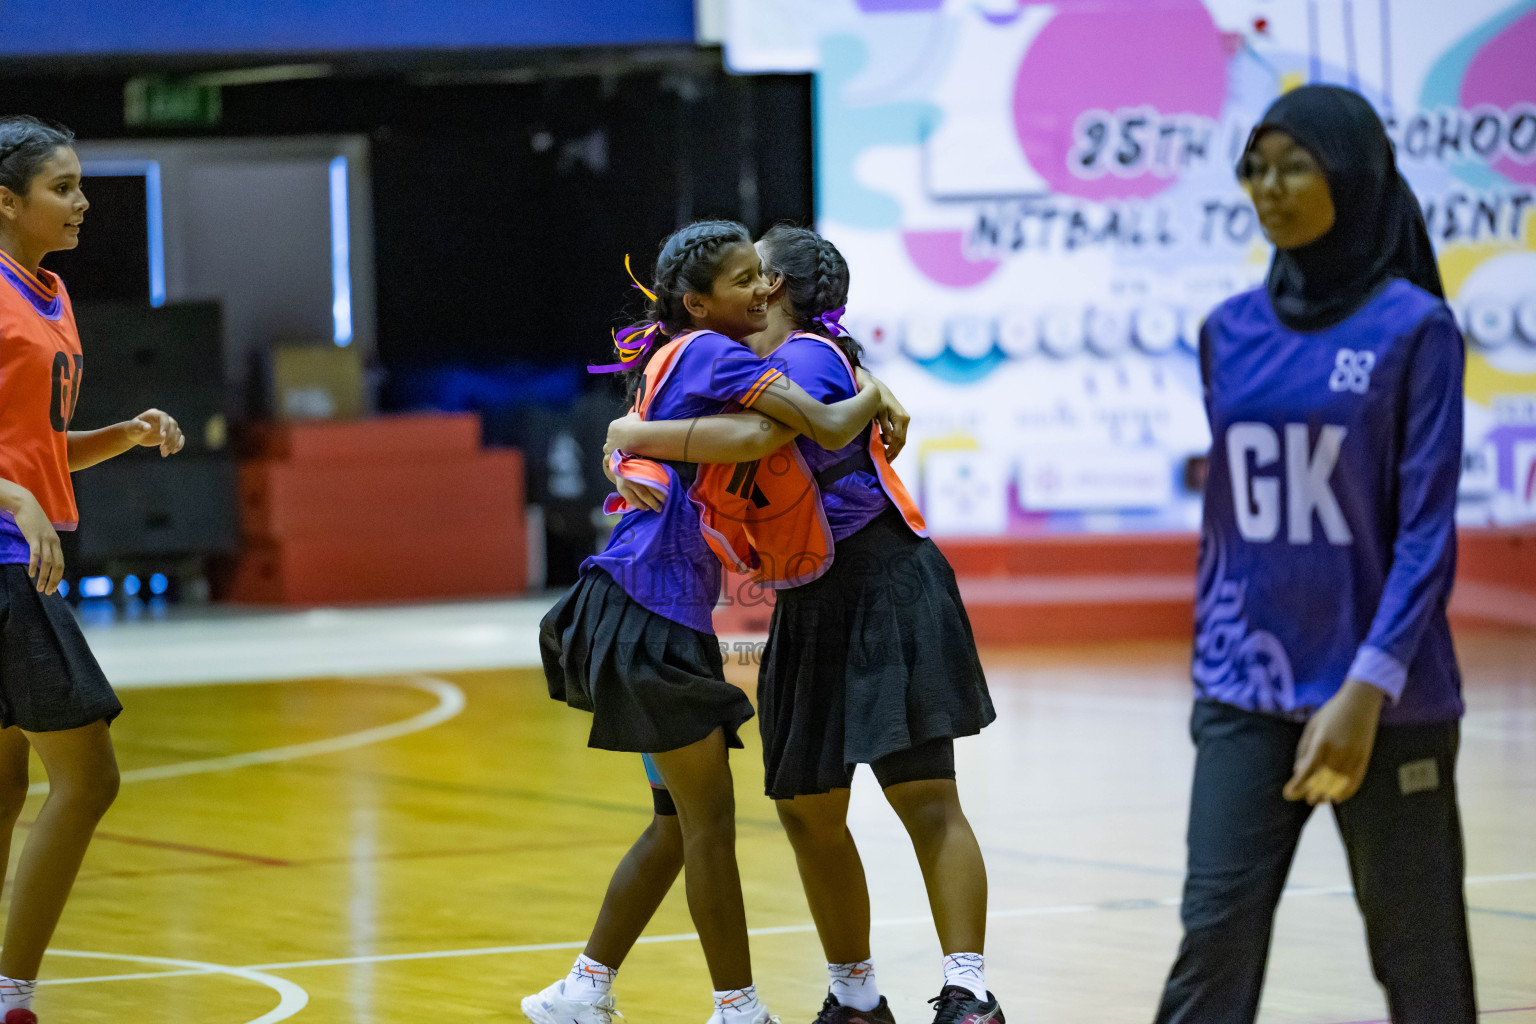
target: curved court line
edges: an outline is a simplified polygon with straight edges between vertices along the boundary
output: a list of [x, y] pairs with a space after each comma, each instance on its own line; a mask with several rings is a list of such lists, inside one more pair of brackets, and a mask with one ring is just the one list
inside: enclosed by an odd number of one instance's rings
[[[279, 762], [333, 753], [386, 741], [431, 728], [460, 714], [466, 705], [465, 695], [457, 685], [433, 677], [416, 676], [389, 680], [369, 679], [345, 680], [350, 683], [362, 685], [394, 685], [408, 687], [432, 694], [437, 698], [437, 705], [425, 712], [401, 721], [342, 735], [304, 743], [212, 758], [180, 762], [126, 771], [121, 774], [122, 783], [157, 780]], [[29, 785], [28, 795], [48, 793], [49, 782], [43, 781]], [[281, 681], [270, 685], [282, 685], [289, 681]]]
[[[574, 941], [370, 955], [251, 965], [242, 969], [255, 972], [500, 955], [578, 949], [585, 948], [588, 939]], [[986, 916], [990, 920], [1114, 911], [1124, 911], [1177, 907], [1180, 897], [1119, 899], [1096, 902], [989, 911]], [[205, 970], [192, 970], [99, 976], [65, 979], [48, 984], [81, 984], [215, 973], [212, 968]], [[1353, 892], [1349, 885], [1294, 887], [1285, 890], [1285, 897], [1307, 897], [1337, 895]], [[814, 923], [748, 928], [751, 937], [815, 933]], [[1536, 872], [1468, 877], [1465, 885], [1478, 885], [1536, 881]], [[872, 919], [871, 926], [876, 928], [932, 924], [931, 914]], [[636, 944], [663, 944], [698, 940], [697, 932], [641, 936]]]
[[[276, 991], [280, 999], [278, 1006], [245, 1024], [276, 1024], [292, 1017], [308, 1005], [309, 996], [306, 990], [293, 982], [250, 968], [244, 968], [192, 960], [146, 956], [52, 949], [48, 953], [57, 956], [164, 965], [190, 970], [174, 973], [223, 974], [258, 983]], [[62, 983], [43, 981], [44, 985]]]

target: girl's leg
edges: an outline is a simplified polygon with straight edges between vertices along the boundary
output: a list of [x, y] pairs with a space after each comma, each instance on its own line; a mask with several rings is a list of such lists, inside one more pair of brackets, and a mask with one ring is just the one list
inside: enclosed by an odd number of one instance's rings
[[1196, 702], [1191, 726], [1197, 752], [1187, 836], [1188, 862], [1181, 909], [1185, 935], [1162, 996], [1155, 1024], [1253, 1024], [1260, 999], [1274, 915], [1301, 832], [1312, 808], [1303, 801], [1286, 802], [1281, 792], [1292, 771], [1302, 725], [1209, 702]]
[[685, 860], [685, 885], [691, 915], [698, 932], [714, 987], [718, 991], [746, 989], [752, 985], [752, 972], [739, 874], [735, 854], [734, 795], [723, 730], [718, 728], [703, 740], [675, 750], [651, 755], [677, 807]]
[[1391, 1019], [1398, 1024], [1473, 1024], [1477, 1016], [1464, 893], [1464, 852], [1454, 778], [1459, 729], [1455, 722], [1435, 725], [1381, 727], [1363, 785], [1352, 798], [1335, 806], [1335, 816], [1347, 849], [1356, 898], [1364, 917], [1373, 970], [1386, 992]]
[[963, 952], [982, 954], [986, 927], [987, 881], [985, 865], [978, 843], [960, 805], [956, 785], [952, 779], [932, 779], [891, 784], [883, 792], [909, 833], [921, 867], [942, 950], [946, 955]]
[[30, 746], [21, 730], [15, 727], [0, 729], [0, 887], [8, 870], [11, 839], [25, 802], [29, 785], [29, 766]]
[[869, 960], [870, 903], [862, 862], [846, 821], [851, 790], [837, 788], [826, 794], [808, 795], [774, 801], [794, 852], [807, 899], [828, 963], [849, 964]]
[[[77, 729], [24, 734], [38, 752], [48, 775], [50, 792], [33, 826], [19, 864], [0, 960], [0, 975], [18, 979], [36, 979], [43, 956], [60, 917], [96, 825], [115, 799], [119, 784], [119, 774], [107, 724], [101, 721]], [[7, 752], [14, 749], [14, 740], [5, 740]]]
[[664, 789], [652, 789], [656, 809], [651, 822], [627, 852], [611, 877], [600, 912], [582, 955], [578, 956], [569, 973], [555, 984], [522, 1000], [523, 1013], [537, 1024], [591, 1024], [612, 1019], [614, 982], [618, 971], [684, 866], [683, 843], [675, 808]]
[[684, 844], [677, 816], [658, 813], [620, 862], [610, 882], [598, 917], [584, 952], [593, 961], [618, 969], [670, 890], [684, 864]]

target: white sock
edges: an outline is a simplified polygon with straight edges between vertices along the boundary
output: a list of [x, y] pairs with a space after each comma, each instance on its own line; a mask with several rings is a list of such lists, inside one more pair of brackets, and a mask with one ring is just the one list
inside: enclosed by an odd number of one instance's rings
[[30, 1010], [35, 989], [37, 984], [36, 980], [21, 980], [0, 976], [0, 1011], [19, 1008]]
[[944, 956], [944, 986], [957, 986], [971, 991], [979, 1001], [986, 1002], [988, 997], [984, 977], [984, 956], [978, 953], [955, 953]]
[[578, 956], [564, 984], [564, 995], [574, 1001], [596, 1004], [610, 994], [617, 971], [590, 958], [583, 954]]
[[715, 1011], [726, 1024], [752, 1021], [763, 1008], [759, 1001], [755, 984], [739, 989], [713, 991]]
[[880, 996], [876, 983], [872, 959], [857, 962], [827, 965], [830, 979], [830, 992], [840, 1005], [862, 1011], [873, 1010], [879, 1004]]

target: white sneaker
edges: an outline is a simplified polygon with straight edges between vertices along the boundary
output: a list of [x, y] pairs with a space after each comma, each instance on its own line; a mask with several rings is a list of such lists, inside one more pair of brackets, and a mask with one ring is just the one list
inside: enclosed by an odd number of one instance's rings
[[[766, 1006], [762, 1006], [757, 1014], [749, 1024], [782, 1024], [779, 1018], [768, 1010]], [[716, 1011], [706, 1024], [723, 1024], [724, 1016], [722, 1012]]]
[[562, 978], [536, 995], [527, 996], [520, 1002], [523, 1014], [536, 1024], [614, 1024], [615, 1019], [624, 1020], [623, 1014], [616, 1011], [614, 998], [611, 993], [605, 996], [596, 1004], [567, 998], [564, 993], [566, 979]]

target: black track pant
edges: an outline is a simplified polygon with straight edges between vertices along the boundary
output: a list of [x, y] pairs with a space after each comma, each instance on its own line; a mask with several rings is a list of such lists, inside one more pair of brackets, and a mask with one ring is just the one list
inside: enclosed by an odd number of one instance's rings
[[[1186, 933], [1163, 994], [1156, 1024], [1252, 1024], [1259, 1005], [1275, 910], [1310, 806], [1282, 799], [1282, 789], [1291, 774], [1303, 725], [1202, 700], [1195, 705], [1191, 730], [1198, 751], [1188, 829], [1188, 864], [1181, 913]], [[1333, 809], [1346, 848], [1356, 899], [1364, 917], [1373, 972], [1385, 991], [1393, 1024], [1476, 1024], [1473, 979], [1463, 891], [1464, 855], [1454, 781], [1459, 725], [1453, 722], [1428, 726], [1380, 726], [1364, 783], [1353, 797]]]

